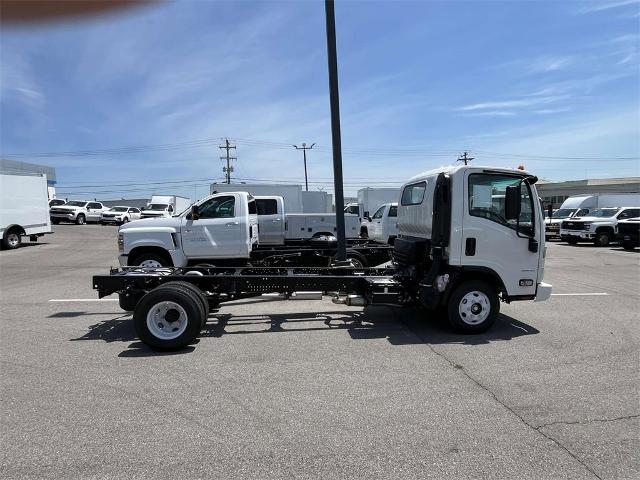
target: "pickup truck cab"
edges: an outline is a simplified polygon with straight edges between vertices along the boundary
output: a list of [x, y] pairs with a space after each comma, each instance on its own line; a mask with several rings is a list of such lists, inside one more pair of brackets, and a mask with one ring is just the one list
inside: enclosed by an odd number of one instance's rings
[[360, 230], [360, 235], [365, 238], [369, 238], [379, 242], [392, 244], [397, 236], [397, 220], [398, 204], [395, 202], [383, 204], [376, 210], [372, 217], [365, 218], [362, 222]]
[[206, 261], [214, 256], [219, 259], [248, 259], [254, 246], [258, 240], [258, 224], [255, 199], [246, 192], [227, 192], [208, 196], [180, 214], [167, 218], [140, 219], [120, 226], [118, 236], [119, 261], [122, 266], [160, 267], [165, 266], [186, 266], [191, 261]]
[[113, 224], [120, 225], [133, 220], [137, 220], [141, 218], [141, 214], [140, 209], [134, 207], [122, 206], [114, 206], [102, 213], [100, 223], [104, 225], [109, 224]]
[[597, 246], [608, 246], [611, 241], [615, 239], [615, 231], [618, 221], [632, 218], [640, 216], [640, 208], [628, 207], [621, 208], [617, 207], [612, 207], [608, 208], [602, 208], [593, 210], [588, 216], [580, 217], [576, 216], [563, 221], [561, 225], [560, 235], [562, 240], [572, 244], [576, 244], [581, 241], [591, 241]]
[[103, 211], [108, 209], [100, 202], [92, 201], [70, 201], [63, 205], [50, 207], [50, 216], [52, 223], [57, 224], [63, 221], [74, 223], [81, 225], [90, 222], [99, 222]]

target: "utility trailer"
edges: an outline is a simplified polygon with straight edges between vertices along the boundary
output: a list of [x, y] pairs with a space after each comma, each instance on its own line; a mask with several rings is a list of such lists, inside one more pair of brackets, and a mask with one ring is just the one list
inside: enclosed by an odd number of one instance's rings
[[411, 179], [403, 186], [398, 213], [398, 236], [393, 247], [393, 266], [385, 268], [357, 268], [349, 261], [322, 268], [270, 267], [191, 267], [151, 268], [129, 267], [113, 269], [110, 274], [93, 276], [93, 286], [101, 297], [117, 293], [123, 310], [132, 311], [136, 333], [145, 344], [158, 349], [178, 349], [193, 342], [208, 319], [210, 309], [223, 302], [266, 293], [279, 293], [285, 296], [331, 295], [334, 302], [360, 306], [382, 304], [402, 306], [416, 305], [432, 310], [441, 308], [446, 311], [451, 326], [461, 333], [478, 333], [490, 328], [497, 318], [501, 302], [530, 300], [545, 301], [551, 296], [551, 286], [543, 282], [545, 253], [543, 212], [535, 186], [537, 178], [521, 170], [468, 166], [452, 166], [423, 173]]

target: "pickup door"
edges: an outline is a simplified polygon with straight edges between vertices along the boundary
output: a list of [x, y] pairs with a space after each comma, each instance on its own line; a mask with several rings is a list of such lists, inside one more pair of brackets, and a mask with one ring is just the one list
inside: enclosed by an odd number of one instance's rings
[[242, 247], [246, 242], [245, 235], [247, 230], [245, 210], [234, 195], [224, 195], [211, 198], [199, 205], [199, 219], [193, 220], [190, 213], [184, 216], [182, 220], [181, 231], [183, 251], [188, 258], [214, 258], [237, 257], [242, 251]]
[[284, 243], [285, 233], [284, 216], [282, 211], [283, 207], [281, 202], [274, 198], [256, 198], [256, 203], [259, 227], [259, 244], [264, 245], [281, 245]]
[[100, 220], [102, 212], [105, 209], [101, 203], [97, 202], [89, 202], [87, 205], [86, 221], [91, 222], [97, 222]]

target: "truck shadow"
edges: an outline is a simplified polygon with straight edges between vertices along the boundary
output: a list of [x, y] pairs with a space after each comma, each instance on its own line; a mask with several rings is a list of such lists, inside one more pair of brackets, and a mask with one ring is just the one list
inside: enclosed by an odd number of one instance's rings
[[[480, 345], [540, 333], [536, 328], [505, 315], [501, 314], [493, 327], [489, 331], [475, 335], [462, 335], [452, 332], [446, 320], [421, 309], [401, 309], [393, 307], [375, 306], [356, 311], [341, 310], [318, 313], [299, 313], [236, 315], [214, 311], [200, 334], [200, 339], [216, 338], [232, 335], [247, 335], [338, 330], [345, 330], [353, 340], [370, 340], [385, 339], [393, 345], [445, 344]], [[88, 333], [71, 341], [90, 340], [101, 340], [107, 342], [132, 342], [127, 349], [120, 353], [119, 357], [140, 357], [189, 353], [195, 349], [191, 346], [178, 352], [158, 352], [147, 347], [138, 340], [129, 315], [121, 315], [115, 318], [102, 321], [90, 326]]]

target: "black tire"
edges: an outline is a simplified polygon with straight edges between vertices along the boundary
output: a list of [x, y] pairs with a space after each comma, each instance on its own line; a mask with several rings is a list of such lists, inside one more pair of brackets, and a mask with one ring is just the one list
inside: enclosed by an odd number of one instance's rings
[[121, 223], [121, 224], [125, 224], [129, 222], [129, 221], [128, 217], [124, 217]]
[[78, 225], [84, 225], [86, 222], [86, 218], [84, 214], [78, 214], [75, 222]]
[[[168, 261], [166, 257], [156, 253], [152, 252], [148, 252], [139, 254], [129, 262], [129, 266], [140, 266], [144, 262], [157, 262], [160, 267], [168, 267], [172, 266], [172, 262]], [[150, 264], [149, 267], [153, 268]]]
[[[159, 350], [177, 350], [185, 347], [194, 341], [202, 329], [204, 312], [201, 302], [197, 295], [189, 289], [174, 285], [161, 285], [148, 293], [138, 302], [133, 315], [134, 326], [139, 339], [151, 348]], [[163, 302], [170, 302], [177, 307], [164, 311], [164, 316], [160, 316], [156, 327], [153, 311], [154, 308]], [[168, 336], [164, 339], [148, 328], [150, 323], [157, 332], [166, 332]], [[179, 312], [178, 307], [184, 312], [184, 316]], [[149, 316], [151, 321], [146, 321]]]
[[579, 241], [575, 238], [569, 238], [566, 240], [568, 244], [572, 245], [576, 245], [578, 242]]
[[369, 266], [366, 257], [359, 253], [355, 251], [351, 251], [347, 250], [346, 255], [346, 259], [351, 261], [355, 268], [366, 268]]
[[[455, 331], [465, 334], [471, 334], [484, 332], [494, 324], [497, 318], [500, 308], [500, 303], [496, 289], [484, 281], [472, 280], [464, 282], [457, 286], [449, 298], [447, 308], [447, 314], [449, 322]], [[479, 309], [476, 314], [479, 318], [473, 318], [474, 314], [471, 309]], [[485, 312], [488, 307], [489, 311]], [[467, 308], [467, 312], [463, 311]]]
[[56, 225], [60, 224], [60, 220], [51, 220], [51, 223], [55, 225]]
[[622, 244], [623, 249], [628, 250], [634, 250], [635, 247], [636, 249], [637, 244], [631, 241], [623, 241]]
[[608, 247], [611, 241], [611, 234], [606, 231], [596, 232], [596, 236], [594, 239], [594, 245], [598, 247]]
[[122, 310], [130, 312], [134, 311], [137, 304], [144, 295], [145, 294], [144, 290], [139, 292], [128, 292], [119, 294], [119, 305]]
[[203, 320], [202, 327], [206, 324], [210, 311], [210, 306], [207, 297], [201, 289], [195, 285], [185, 281], [171, 281], [173, 282], [168, 282], [163, 286], [172, 286], [176, 288], [182, 288], [190, 291], [194, 293], [198, 298], [202, 306], [203, 310]]
[[3, 248], [9, 250], [16, 249], [20, 247], [22, 243], [22, 239], [19, 229], [13, 228], [6, 232], [4, 237], [2, 243]]

